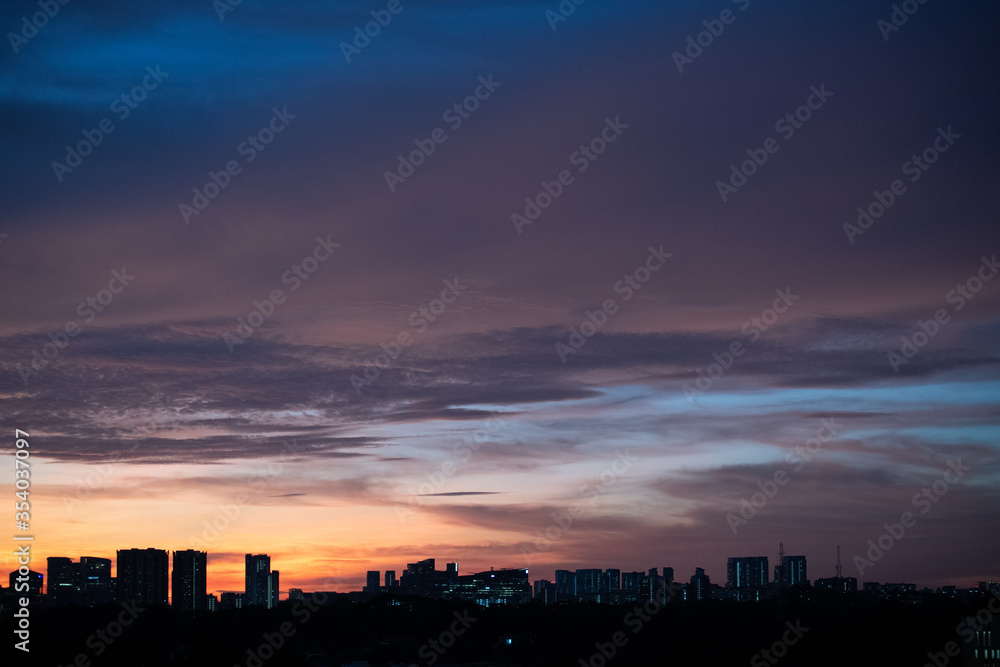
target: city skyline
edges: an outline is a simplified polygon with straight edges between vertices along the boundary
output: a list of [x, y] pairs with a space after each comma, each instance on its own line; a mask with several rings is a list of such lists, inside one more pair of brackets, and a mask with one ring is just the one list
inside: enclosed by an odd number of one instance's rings
[[[830, 571], [817, 571], [814, 563], [811, 577], [806, 576], [807, 555], [790, 553], [780, 555], [728, 556], [726, 565], [719, 567], [713, 579], [713, 569], [697, 566], [691, 569], [690, 574], [704, 573], [716, 585], [738, 588], [752, 588], [768, 584], [793, 586], [804, 581], [815, 584], [816, 580], [855, 579], [859, 590], [867, 583], [905, 583], [898, 580], [858, 577], [856, 572], [834, 566]], [[245, 586], [234, 588], [214, 588], [207, 583], [212, 580], [210, 567], [200, 572], [206, 594], [218, 597], [225, 593], [247, 593], [247, 603], [266, 607], [275, 604], [267, 602], [271, 587], [269, 574], [276, 575], [277, 571], [270, 571], [271, 555], [244, 553], [242, 577]], [[457, 570], [458, 562], [447, 561], [447, 571], [455, 576], [486, 572], [490, 570], [525, 569], [530, 573], [529, 583], [540, 581], [557, 582], [559, 571], [576, 572], [585, 571], [602, 572], [617, 572], [621, 575], [620, 586], [628, 574], [644, 574], [663, 569], [663, 577], [669, 569], [671, 580], [686, 581], [688, 576], [684, 571], [667, 565], [632, 569], [620, 567], [586, 567], [567, 568], [557, 567], [549, 571], [531, 573], [531, 568], [523, 568], [501, 566], [470, 570]], [[380, 582], [379, 587], [384, 592], [389, 588], [400, 585], [401, 579], [395, 577], [398, 571], [405, 575], [408, 571], [397, 564], [392, 570], [365, 570], [364, 576], [329, 576], [322, 582], [328, 586], [314, 589], [329, 592], [345, 593], [354, 592], [369, 592], [374, 577]], [[169, 565], [163, 564], [163, 572], [169, 572], [169, 582], [162, 582], [164, 600], [169, 599], [172, 606], [177, 584], [174, 579], [177, 566], [175, 559], [179, 552], [185, 558], [181, 576], [189, 577], [193, 567], [191, 559], [200, 554], [207, 557], [200, 561], [203, 565], [212, 561], [212, 553], [193, 550], [176, 551], [147, 547], [140, 549], [132, 548], [118, 553], [160, 551], [170, 555]], [[47, 562], [51, 567], [52, 561], [60, 561], [61, 566], [76, 566], [78, 572], [80, 563], [70, 563], [73, 557], [83, 561], [106, 560], [109, 564], [107, 576], [117, 577], [117, 560], [91, 556], [48, 557]], [[923, 582], [906, 582], [917, 589], [951, 587], [972, 589], [984, 579], [973, 581], [960, 581], [930, 586]], [[310, 591], [309, 586], [295, 579], [295, 573], [285, 573], [296, 584], [279, 591], [277, 600], [287, 600], [289, 590]], [[251, 570], [263, 575], [259, 584], [263, 589], [259, 597], [250, 592]], [[752, 567], [753, 560], [761, 564], [756, 572], [746, 575], [734, 569], [734, 560]], [[49, 577], [49, 567], [31, 569], [44, 575], [45, 593], [51, 597], [50, 586], [57, 585]], [[392, 574], [393, 586], [381, 578], [388, 573]], [[203, 602], [190, 605], [195, 609], [205, 609]], [[786, 565], [789, 569], [787, 575], [780, 572]], [[773, 574], [767, 567], [773, 563]], [[419, 558], [418, 563], [428, 561]], [[431, 561], [439, 560], [430, 556]]]
[[[246, 554], [269, 556], [253, 583], [255, 595], [322, 588], [333, 577], [360, 591], [368, 575], [440, 555], [468, 572], [524, 568], [546, 580], [562, 569], [671, 567], [685, 580], [700, 567], [713, 583], [726, 579], [727, 558], [767, 555], [772, 580], [779, 546], [809, 558], [809, 578], [834, 577], [839, 546], [843, 576], [937, 587], [1000, 580], [1000, 164], [998, 2], [816, 3], [745, 0], [663, 2], [308, 0], [298, 2], [151, 0], [121, 10], [112, 4], [34, 0], [0, 10], [6, 57], [0, 60], [0, 103], [6, 140], [0, 180], [6, 185], [0, 238], [0, 422], [8, 435], [4, 488], [23, 493], [11, 530], [30, 541], [32, 570], [43, 571], [49, 556], [111, 558], [126, 547], [206, 551], [206, 586], [215, 591], [246, 590]], [[14, 549], [4, 549], [0, 569], [19, 567]], [[85, 565], [99, 579], [103, 561]]]

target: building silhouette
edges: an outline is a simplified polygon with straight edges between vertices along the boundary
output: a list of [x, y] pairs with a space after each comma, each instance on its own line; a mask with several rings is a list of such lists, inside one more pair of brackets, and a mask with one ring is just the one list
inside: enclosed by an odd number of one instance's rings
[[575, 571], [576, 583], [576, 597], [581, 601], [599, 601], [602, 584], [603, 572], [599, 569], [579, 569]]
[[755, 557], [730, 557], [727, 562], [727, 578], [726, 589], [730, 596], [742, 601], [761, 600], [765, 595], [768, 582], [768, 559], [765, 555]]
[[690, 579], [688, 590], [686, 591], [687, 599], [692, 600], [703, 600], [711, 598], [711, 584], [710, 579], [703, 568], [696, 567], [695, 573]]
[[83, 604], [83, 596], [80, 584], [80, 564], [73, 562], [70, 558], [62, 557], [47, 557], [47, 564], [48, 584], [47, 591], [47, 600], [50, 604], [59, 605]]
[[371, 594], [378, 594], [381, 588], [380, 579], [380, 571], [367, 571], [366, 585], [363, 590]]
[[168, 553], [164, 550], [150, 548], [144, 549], [117, 550], [117, 600], [123, 602], [130, 601], [140, 605], [166, 605], [168, 601]]
[[576, 599], [576, 576], [574, 572], [567, 570], [555, 570], [555, 577], [556, 596], [558, 601], [567, 601]]
[[621, 599], [623, 603], [632, 603], [636, 602], [640, 599], [642, 586], [642, 581], [645, 576], [644, 572], [626, 572], [621, 574]]
[[82, 556], [79, 564], [80, 582], [84, 603], [89, 606], [99, 605], [114, 602], [116, 595], [116, 579], [111, 576], [112, 564], [111, 559], [98, 557]]
[[528, 579], [528, 570], [519, 568], [486, 571], [457, 577], [456, 581], [450, 583], [443, 597], [463, 599], [473, 601], [482, 606], [513, 605], [525, 604], [532, 598], [531, 589]]
[[179, 609], [191, 611], [198, 611], [205, 610], [208, 603], [207, 596], [207, 553], [193, 550], [173, 551], [172, 590], [172, 606]]
[[541, 579], [533, 582], [533, 595], [535, 599], [540, 599], [545, 605], [553, 604], [557, 601], [556, 596], [556, 587], [554, 583], [548, 580]]
[[435, 570], [435, 559], [431, 558], [408, 564], [400, 579], [400, 586], [403, 592], [426, 597], [439, 597], [442, 593], [447, 576], [447, 572], [439, 572]]
[[44, 574], [31, 570], [25, 575], [21, 575], [18, 570], [14, 570], [9, 575], [9, 591], [17, 597], [27, 597], [31, 602], [35, 602], [41, 598], [43, 592]]
[[220, 609], [242, 609], [245, 605], [246, 597], [245, 593], [234, 592], [230, 591], [224, 591], [221, 596], [219, 606]]
[[270, 557], [265, 554], [245, 554], [245, 606], [257, 606], [272, 608], [277, 605], [279, 596], [279, 572], [270, 570]]
[[779, 587], [786, 588], [794, 586], [803, 585], [808, 583], [806, 562], [806, 556], [786, 556], [781, 557], [780, 565], [775, 565], [775, 574], [774, 581]]

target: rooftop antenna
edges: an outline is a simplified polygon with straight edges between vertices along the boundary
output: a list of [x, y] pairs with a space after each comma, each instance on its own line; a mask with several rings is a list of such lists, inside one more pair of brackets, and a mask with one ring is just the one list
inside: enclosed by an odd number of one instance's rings
[[840, 547], [838, 544], [837, 550], [836, 573], [837, 580], [842, 578], [842, 571], [841, 560]]

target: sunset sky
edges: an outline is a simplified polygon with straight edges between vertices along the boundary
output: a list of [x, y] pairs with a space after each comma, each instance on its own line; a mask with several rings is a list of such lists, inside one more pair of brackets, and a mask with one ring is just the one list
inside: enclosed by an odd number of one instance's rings
[[[366, 569], [401, 571], [416, 560], [458, 561], [461, 572], [528, 566], [532, 580], [575, 568], [673, 569], [686, 582], [698, 566], [723, 585], [728, 556], [806, 554], [811, 579], [833, 575], [838, 544], [847, 577], [934, 586], [1000, 579], [1000, 188], [999, 6], [984, 1], [928, 2], [891, 31], [892, 3], [587, 1], [562, 17], [558, 2], [495, 0], [392, 3], [246, 0], [221, 15], [210, 0], [153, 1], [125, 8], [108, 1], [66, 4], [33, 36], [0, 47], [0, 115], [4, 124], [3, 217], [0, 223], [0, 417], [12, 452], [15, 427], [31, 434], [34, 570], [49, 556], [110, 556], [125, 547], [208, 550], [209, 591], [243, 590], [243, 553], [268, 553], [283, 589], [361, 590]], [[861, 574], [855, 562], [906, 511], [917, 517], [903, 538]], [[785, 483], [742, 525], [732, 517], [781, 470]], [[3, 31], [19, 34], [36, 3], [5, 5]], [[355, 41], [374, 11], [391, 18], [375, 37]], [[793, 452], [820, 433], [825, 440], [808, 461]], [[858, 207], [883, 213], [860, 229]]]

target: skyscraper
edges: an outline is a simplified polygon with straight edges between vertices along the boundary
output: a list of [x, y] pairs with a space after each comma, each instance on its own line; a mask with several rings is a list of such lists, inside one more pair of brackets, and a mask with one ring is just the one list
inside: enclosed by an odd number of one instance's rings
[[690, 579], [688, 598], [690, 600], [703, 600], [711, 598], [711, 584], [709, 576], [705, 574], [704, 568], [696, 567], [695, 573]]
[[272, 608], [276, 607], [279, 601], [280, 593], [279, 578], [280, 572], [276, 570], [272, 570], [268, 575], [267, 580], [268, 601], [267, 608]]
[[245, 553], [245, 605], [250, 606], [259, 606], [271, 608], [277, 604], [278, 598], [278, 584], [279, 572], [270, 570], [270, 557], [265, 554], [254, 555]]
[[185, 611], [205, 610], [207, 602], [207, 588], [206, 579], [207, 553], [193, 550], [173, 551], [172, 592], [172, 606]]
[[619, 569], [606, 569], [602, 578], [601, 593], [618, 593], [621, 588], [621, 573]]
[[371, 594], [376, 594], [380, 592], [380, 571], [367, 571], [367, 583], [364, 590]]
[[387, 570], [385, 573], [385, 588], [391, 592], [391, 589], [395, 588], [399, 585], [396, 576], [396, 570]]
[[117, 550], [117, 578], [118, 600], [122, 602], [131, 601], [139, 605], [166, 605], [168, 601], [168, 553], [164, 550], [150, 548], [139, 549]]
[[576, 572], [576, 595], [582, 601], [598, 601], [601, 586], [602, 572], [600, 569], [578, 569]]
[[257, 555], [245, 554], [245, 605], [267, 606], [267, 580], [270, 570], [270, 558], [266, 555]]
[[727, 562], [727, 580], [726, 587], [738, 600], [760, 600], [765, 588], [768, 584], [769, 574], [768, 558], [764, 556], [756, 557], [730, 557]]
[[782, 556], [781, 569], [782, 580], [780, 584], [786, 587], [807, 584], [806, 556]]
[[621, 574], [621, 599], [623, 603], [630, 603], [637, 602], [640, 597], [642, 580], [644, 576], [644, 572], [626, 572]]
[[568, 570], [555, 570], [555, 576], [556, 596], [559, 601], [576, 600], [576, 574]]

